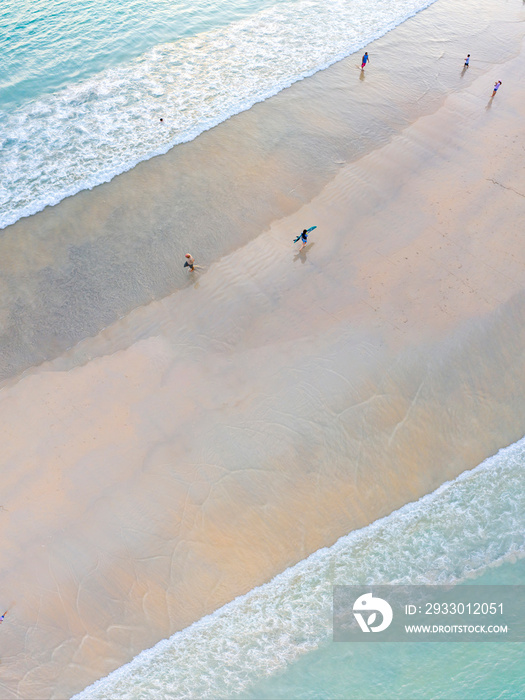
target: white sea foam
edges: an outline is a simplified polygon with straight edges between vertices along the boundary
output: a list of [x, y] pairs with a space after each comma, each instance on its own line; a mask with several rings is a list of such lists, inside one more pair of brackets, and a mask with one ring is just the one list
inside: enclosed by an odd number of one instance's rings
[[162, 44], [128, 64], [107, 70], [91, 78], [26, 104], [12, 112], [0, 111], [0, 229], [12, 223], [83, 189], [89, 189], [131, 168], [139, 162], [166, 152], [176, 144], [192, 140], [199, 134], [303, 78], [356, 51], [431, 4], [434, 0], [333, 0], [297, 0], [279, 4], [226, 26], [169, 44]]
[[413, 504], [409, 504], [387, 517], [342, 538], [332, 547], [320, 550], [273, 579], [137, 656], [134, 660], [75, 696], [74, 700], [116, 699], [203, 698], [230, 697], [260, 679], [270, 675], [324, 642], [331, 633], [332, 587], [334, 583], [359, 584], [367, 583], [434, 584], [460, 582], [497, 564], [525, 556], [524, 529], [525, 438]]

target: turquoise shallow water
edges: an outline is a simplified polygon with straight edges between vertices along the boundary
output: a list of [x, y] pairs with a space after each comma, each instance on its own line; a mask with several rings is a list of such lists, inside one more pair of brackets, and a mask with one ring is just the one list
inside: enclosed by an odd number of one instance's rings
[[67, 3], [62, 0], [21, 4], [15, 0], [3, 4], [0, 46], [4, 68], [0, 77], [0, 229], [84, 189], [91, 188], [180, 143], [187, 142], [212, 127], [357, 50], [431, 4], [434, 0], [334, 0], [329, 5], [321, 0], [231, 0], [219, 3], [203, 0], [198, 3], [136, 0], [108, 5], [100, 0]]
[[[248, 691], [237, 696], [246, 700], [284, 700], [292, 698], [299, 700], [351, 699], [360, 700], [388, 700], [392, 699], [419, 700], [430, 698], [449, 700], [491, 700], [495, 698], [523, 698], [525, 694], [523, 667], [525, 657], [522, 643], [404, 643], [364, 644], [334, 643], [329, 641], [287, 668], [284, 672], [257, 684]], [[489, 570], [468, 584], [491, 585], [525, 585], [525, 558], [513, 563], [507, 562]]]
[[133, 0], [108, 4], [102, 0], [74, 0], [70, 2], [59, 0], [22, 3], [17, 0], [6, 0], [2, 5], [0, 44], [3, 68], [0, 78], [0, 105], [11, 109], [46, 93], [52, 92], [114, 66], [130, 61], [158, 44], [171, 42], [225, 25], [255, 13], [272, 4], [280, 4], [274, 0], [228, 0], [218, 3], [203, 0], [172, 3], [168, 0]]
[[421, 644], [344, 644], [332, 642], [332, 588], [333, 584], [419, 584], [525, 583], [525, 438], [430, 494], [359, 531], [346, 535], [330, 548], [322, 549], [267, 583], [141, 654], [132, 661], [76, 696], [77, 700], [112, 698], [244, 698], [267, 700], [274, 698], [339, 698], [365, 700], [369, 698], [454, 699], [522, 698], [525, 692], [521, 670], [524, 660], [522, 643]]

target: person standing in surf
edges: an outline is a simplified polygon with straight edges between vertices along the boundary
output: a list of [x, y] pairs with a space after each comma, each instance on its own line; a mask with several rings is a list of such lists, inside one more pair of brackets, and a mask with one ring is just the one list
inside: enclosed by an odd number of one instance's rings
[[369, 61], [369, 57], [368, 52], [365, 52], [365, 53], [362, 58], [361, 70], [365, 70], [364, 69], [366, 65]]
[[186, 255], [185, 253], [186, 261], [184, 264], [184, 267], [189, 267], [193, 272], [194, 270], [195, 259], [188, 253]]

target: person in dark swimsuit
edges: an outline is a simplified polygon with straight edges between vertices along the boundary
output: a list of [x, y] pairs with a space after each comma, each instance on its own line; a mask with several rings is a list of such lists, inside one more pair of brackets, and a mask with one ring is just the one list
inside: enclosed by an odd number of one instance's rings
[[307, 230], [303, 230], [300, 237], [301, 245], [300, 249], [298, 250], [300, 251], [306, 246], [308, 237], [308, 233]]

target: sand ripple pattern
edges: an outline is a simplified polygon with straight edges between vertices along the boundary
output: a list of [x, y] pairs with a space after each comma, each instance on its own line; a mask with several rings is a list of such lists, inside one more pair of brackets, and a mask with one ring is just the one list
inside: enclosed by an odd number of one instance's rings
[[332, 584], [441, 584], [461, 582], [505, 561], [512, 561], [525, 555], [524, 528], [525, 498], [525, 438], [414, 503], [409, 504], [385, 518], [342, 538], [333, 547], [320, 550], [272, 580], [137, 656], [134, 660], [75, 696], [73, 700], [119, 700], [171, 698], [227, 698], [246, 689], [255, 679], [269, 676], [307, 652], [318, 648], [332, 633]]
[[159, 45], [131, 63], [114, 68], [25, 105], [12, 112], [0, 111], [0, 228], [84, 189], [89, 189], [131, 168], [139, 162], [168, 151], [173, 145], [191, 140], [204, 131], [359, 49], [431, 4], [434, 0], [337, 0], [327, 3], [322, 0], [301, 0], [281, 3], [235, 23], [171, 43]]

